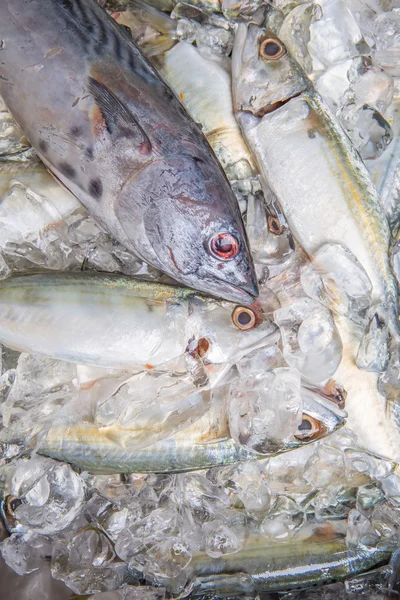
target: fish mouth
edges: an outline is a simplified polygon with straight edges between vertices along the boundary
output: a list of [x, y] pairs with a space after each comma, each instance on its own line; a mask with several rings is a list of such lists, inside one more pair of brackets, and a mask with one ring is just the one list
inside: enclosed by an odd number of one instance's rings
[[288, 98], [283, 100], [279, 100], [261, 109], [256, 113], [253, 113], [255, 116], [261, 118], [267, 114], [271, 113], [287, 104], [291, 100], [300, 96], [303, 92], [303, 91], [297, 92], [299, 93], [294, 94]]
[[238, 303], [242, 305], [250, 305], [254, 303], [259, 294], [257, 281], [250, 281], [239, 286], [226, 282], [220, 281], [222, 289], [210, 292], [217, 297], [222, 298], [231, 302]]

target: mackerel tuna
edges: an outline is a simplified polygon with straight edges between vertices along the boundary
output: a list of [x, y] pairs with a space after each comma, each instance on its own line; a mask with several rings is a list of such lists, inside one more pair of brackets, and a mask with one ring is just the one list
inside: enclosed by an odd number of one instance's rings
[[92, 0], [6, 0], [0, 4], [0, 37], [1, 43], [0, 94], [44, 163], [63, 184], [77, 197], [97, 221], [116, 239], [147, 262], [187, 285], [236, 302], [251, 303], [258, 290], [246, 235], [236, 199], [217, 160], [203, 135], [156, 72], [121, 28]]
[[[74, 415], [57, 418], [44, 436], [40, 436], [36, 448], [39, 453], [74, 465], [90, 472], [111, 473], [154, 472], [182, 472], [208, 468], [215, 466], [267, 458], [310, 444], [329, 435], [345, 424], [345, 414], [330, 403], [319, 399], [314, 395], [304, 394], [302, 420], [305, 426], [311, 425], [312, 431], [300, 428], [278, 444], [275, 439], [264, 447], [262, 453], [240, 444], [231, 437], [228, 420], [225, 394], [223, 389], [221, 394], [213, 396], [210, 409], [193, 424], [154, 444], [137, 444], [135, 439], [138, 433], [146, 437], [146, 431], [140, 431], [140, 423], [125, 427], [117, 423], [109, 426], [99, 427], [87, 419], [81, 418], [78, 423]], [[152, 425], [147, 425], [147, 437], [153, 436]], [[159, 436], [159, 425], [154, 425]]]
[[349, 549], [340, 537], [327, 541], [323, 539], [318, 541], [310, 540], [286, 544], [278, 543], [268, 545], [265, 539], [253, 535], [249, 538], [244, 549], [235, 554], [211, 560], [206, 554], [197, 553], [193, 557], [192, 567], [194, 572], [194, 580], [190, 590], [193, 595], [198, 596], [206, 595], [223, 598], [242, 595], [252, 596], [258, 593], [296, 589], [325, 584], [335, 581], [342, 581], [352, 576], [388, 562], [391, 553], [387, 550], [362, 546]]
[[237, 360], [249, 351], [266, 343], [266, 338], [277, 329], [268, 319], [264, 320], [252, 309], [205, 297], [189, 289], [147, 282], [117, 275], [88, 272], [49, 272], [40, 274], [30, 273], [14, 276], [0, 282], [0, 342], [13, 349], [42, 355], [81, 364], [112, 368], [153, 368], [177, 360], [185, 354], [191, 357], [205, 356], [210, 364], [219, 364]]

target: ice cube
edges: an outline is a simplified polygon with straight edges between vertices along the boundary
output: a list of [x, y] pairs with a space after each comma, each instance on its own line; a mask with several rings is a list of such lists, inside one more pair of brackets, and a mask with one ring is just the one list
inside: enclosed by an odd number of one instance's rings
[[322, 63], [327, 67], [358, 55], [357, 45], [362, 41], [362, 35], [356, 20], [343, 0], [318, 0], [318, 4], [322, 10], [322, 14], [321, 18], [310, 24], [310, 40], [308, 47], [311, 56], [316, 59], [316, 64]]
[[52, 574], [55, 579], [61, 579], [73, 591], [77, 594], [91, 594], [120, 588], [123, 583], [127, 573], [127, 564], [113, 560], [115, 556], [111, 543], [101, 530], [89, 529], [77, 533], [66, 543], [61, 541], [55, 545], [52, 558]]
[[305, 522], [306, 518], [304, 511], [293, 499], [287, 496], [279, 496], [272, 506], [268, 514], [262, 522], [260, 526], [260, 530], [261, 534], [270, 539], [277, 542], [286, 542], [292, 538], [298, 530], [302, 527]]
[[283, 448], [288, 441], [292, 439], [300, 424], [303, 406], [300, 390], [300, 374], [294, 369], [278, 368], [264, 374], [259, 373], [251, 378], [245, 379], [231, 386], [230, 390], [229, 411], [229, 425], [231, 436], [239, 443], [262, 453], [271, 453]]
[[271, 500], [271, 496], [267, 482], [261, 467], [258, 463], [244, 463], [231, 467], [216, 467], [209, 472], [208, 476], [213, 481], [223, 487], [229, 495], [233, 502], [234, 506], [239, 507], [242, 505], [248, 512], [255, 513], [268, 509]]
[[236, 364], [237, 371], [241, 379], [244, 379], [250, 377], [256, 373], [262, 373], [266, 371], [271, 371], [277, 368], [284, 368], [288, 366], [278, 345], [272, 344], [256, 350], [239, 360]]
[[368, 276], [363, 267], [350, 251], [338, 244], [329, 243], [324, 245], [315, 253], [312, 264], [308, 264], [302, 269], [301, 280], [304, 290], [308, 295], [339, 314], [343, 315], [357, 323], [365, 323], [366, 312], [370, 305], [371, 299], [372, 286]]
[[146, 578], [157, 581], [163, 578], [173, 579], [180, 575], [190, 564], [192, 557], [188, 543], [181, 538], [177, 537], [170, 537], [155, 544], [149, 549], [147, 554], [148, 560], [144, 574]]
[[346, 448], [344, 451], [344, 459], [347, 479], [351, 482], [353, 481], [355, 485], [362, 485], [363, 482], [374, 481], [380, 481], [391, 475], [396, 468], [396, 463], [388, 459], [373, 454], [369, 452], [352, 448]]
[[225, 514], [227, 509], [232, 505], [232, 500], [221, 486], [214, 484], [201, 474], [183, 474], [176, 480], [176, 488], [174, 492], [174, 498], [177, 504], [190, 510], [192, 517], [194, 521], [201, 524], [207, 521], [213, 520], [217, 516], [221, 514]]
[[28, 533], [13, 533], [10, 537], [5, 539], [1, 544], [0, 550], [5, 561], [14, 571], [20, 575], [31, 573], [39, 569], [42, 565], [45, 558], [51, 554], [51, 544], [49, 538], [30, 532]]
[[382, 155], [393, 139], [393, 133], [390, 125], [386, 119], [379, 112], [365, 102], [361, 107], [357, 108], [352, 104], [348, 107], [344, 108], [341, 114], [341, 122], [358, 152], [364, 160], [368, 160], [375, 159]]
[[380, 488], [370, 484], [358, 488], [357, 497], [357, 509], [365, 516], [369, 516], [372, 510], [376, 504], [385, 501], [385, 494]]
[[304, 297], [274, 312], [275, 321], [279, 326], [282, 335], [283, 355], [288, 364], [299, 371], [303, 377], [314, 383], [322, 383], [334, 374], [341, 360], [342, 354], [342, 345], [340, 337], [331, 314], [328, 310], [322, 307], [315, 301]]
[[386, 545], [390, 546], [391, 544], [394, 549], [398, 549], [398, 545], [400, 541], [400, 521], [399, 517], [400, 511], [398, 505], [389, 499], [386, 502], [378, 503], [375, 507], [370, 518], [371, 526], [376, 536], [379, 536], [382, 546]]
[[175, 374], [165, 373], [158, 374], [148, 373], [139, 373], [124, 384], [107, 398], [96, 401], [94, 413], [95, 422], [100, 426], [108, 426], [116, 423], [119, 428], [119, 443], [123, 443], [132, 448], [140, 448], [148, 446], [167, 437], [188, 426], [205, 414], [210, 405], [210, 397], [209, 392], [199, 392], [194, 384], [190, 375], [183, 376], [178, 378]]
[[386, 371], [389, 360], [389, 342], [388, 319], [387, 310], [381, 306], [377, 307], [371, 307], [368, 317], [369, 321], [359, 348], [357, 354], [356, 361], [358, 368], [370, 371], [379, 372]]
[[343, 453], [337, 449], [323, 444], [319, 444], [312, 455], [306, 463], [304, 467], [304, 479], [310, 483], [313, 488], [324, 488], [330, 485], [339, 484], [344, 478], [344, 460]]
[[22, 525], [41, 534], [53, 534], [63, 530], [70, 525], [83, 508], [86, 488], [83, 480], [69, 465], [41, 457], [36, 457], [29, 460], [17, 459], [15, 470], [9, 483], [10, 494], [22, 502], [14, 510], [15, 519]]
[[341, 493], [343, 492], [343, 488], [330, 485], [323, 489], [322, 489], [312, 501], [311, 503], [313, 507], [316, 520], [335, 519], [341, 519], [346, 518], [350, 508], [345, 504], [347, 503], [341, 501]]
[[215, 520], [203, 524], [202, 531], [204, 538], [205, 550], [207, 554], [213, 558], [218, 558], [223, 556], [238, 553], [243, 546], [244, 542], [244, 531], [240, 529], [231, 527], [225, 522], [221, 520]]
[[147, 516], [138, 520], [136, 515], [130, 512], [128, 516], [127, 527], [120, 532], [115, 544], [115, 551], [122, 560], [129, 562], [136, 560], [137, 555], [144, 552], [147, 547], [155, 543], [159, 543], [164, 539], [171, 536], [176, 537], [179, 532], [181, 521], [179, 515], [175, 509], [171, 508], [157, 508]]
[[371, 522], [362, 514], [356, 509], [352, 509], [348, 516], [346, 538], [346, 542], [349, 547], [356, 547], [360, 545], [364, 545], [368, 547], [374, 547], [379, 542], [381, 535], [371, 526]]
[[306, 462], [313, 454], [315, 449], [314, 444], [310, 444], [289, 452], [273, 457], [262, 466], [265, 473], [272, 494], [307, 494], [313, 489], [304, 477], [304, 470]]
[[309, 53], [307, 46], [310, 40], [310, 26], [314, 21], [319, 20], [322, 16], [321, 8], [318, 4], [311, 2], [306, 2], [295, 7], [287, 15], [279, 31], [279, 37], [289, 49], [301, 66], [307, 73], [311, 73], [313, 69], [312, 59]]

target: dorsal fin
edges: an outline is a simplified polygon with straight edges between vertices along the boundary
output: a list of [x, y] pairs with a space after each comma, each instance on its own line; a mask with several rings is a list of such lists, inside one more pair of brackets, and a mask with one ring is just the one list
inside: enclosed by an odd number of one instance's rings
[[140, 151], [147, 154], [151, 151], [152, 147], [150, 140], [144, 130], [130, 110], [123, 103], [120, 99], [103, 84], [92, 77], [89, 77], [88, 84], [88, 90], [93, 97], [102, 115], [109, 133], [112, 138], [116, 139], [122, 137], [134, 137], [139, 138]]

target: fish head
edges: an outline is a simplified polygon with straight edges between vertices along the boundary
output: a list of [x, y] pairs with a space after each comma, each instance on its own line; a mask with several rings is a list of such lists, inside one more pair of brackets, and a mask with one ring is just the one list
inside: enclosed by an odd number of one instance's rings
[[200, 354], [205, 364], [210, 366], [232, 364], [236, 362], [249, 353], [259, 348], [276, 343], [279, 338], [279, 331], [276, 325], [270, 321], [268, 317], [263, 314], [257, 302], [249, 306], [215, 301], [205, 298], [193, 298], [190, 308], [187, 325], [188, 342], [195, 348], [200, 349]]
[[242, 111], [261, 117], [284, 104], [307, 89], [309, 82], [306, 76], [287, 50], [283, 42], [272, 32], [254, 23], [240, 23], [237, 29], [232, 56], [233, 98], [235, 112]]
[[303, 404], [303, 408], [302, 419], [297, 431], [294, 436], [294, 440], [291, 440], [289, 449], [299, 447], [321, 439], [331, 434], [345, 424], [347, 415], [346, 411], [340, 409], [331, 401], [309, 390], [302, 388], [301, 393]]
[[[193, 155], [167, 156], [154, 161], [140, 172], [128, 188], [124, 189], [118, 201], [119, 220], [128, 237], [137, 230], [141, 230], [141, 239], [135, 244], [140, 250], [143, 259], [153, 264], [184, 285], [233, 302], [251, 304], [258, 295], [257, 280], [245, 230], [236, 198], [221, 170], [213, 168], [214, 162], [209, 163], [207, 155], [196, 147], [187, 149]], [[141, 215], [132, 213], [132, 196], [137, 198], [139, 194], [143, 197]], [[137, 219], [142, 220], [142, 228], [137, 228]]]

